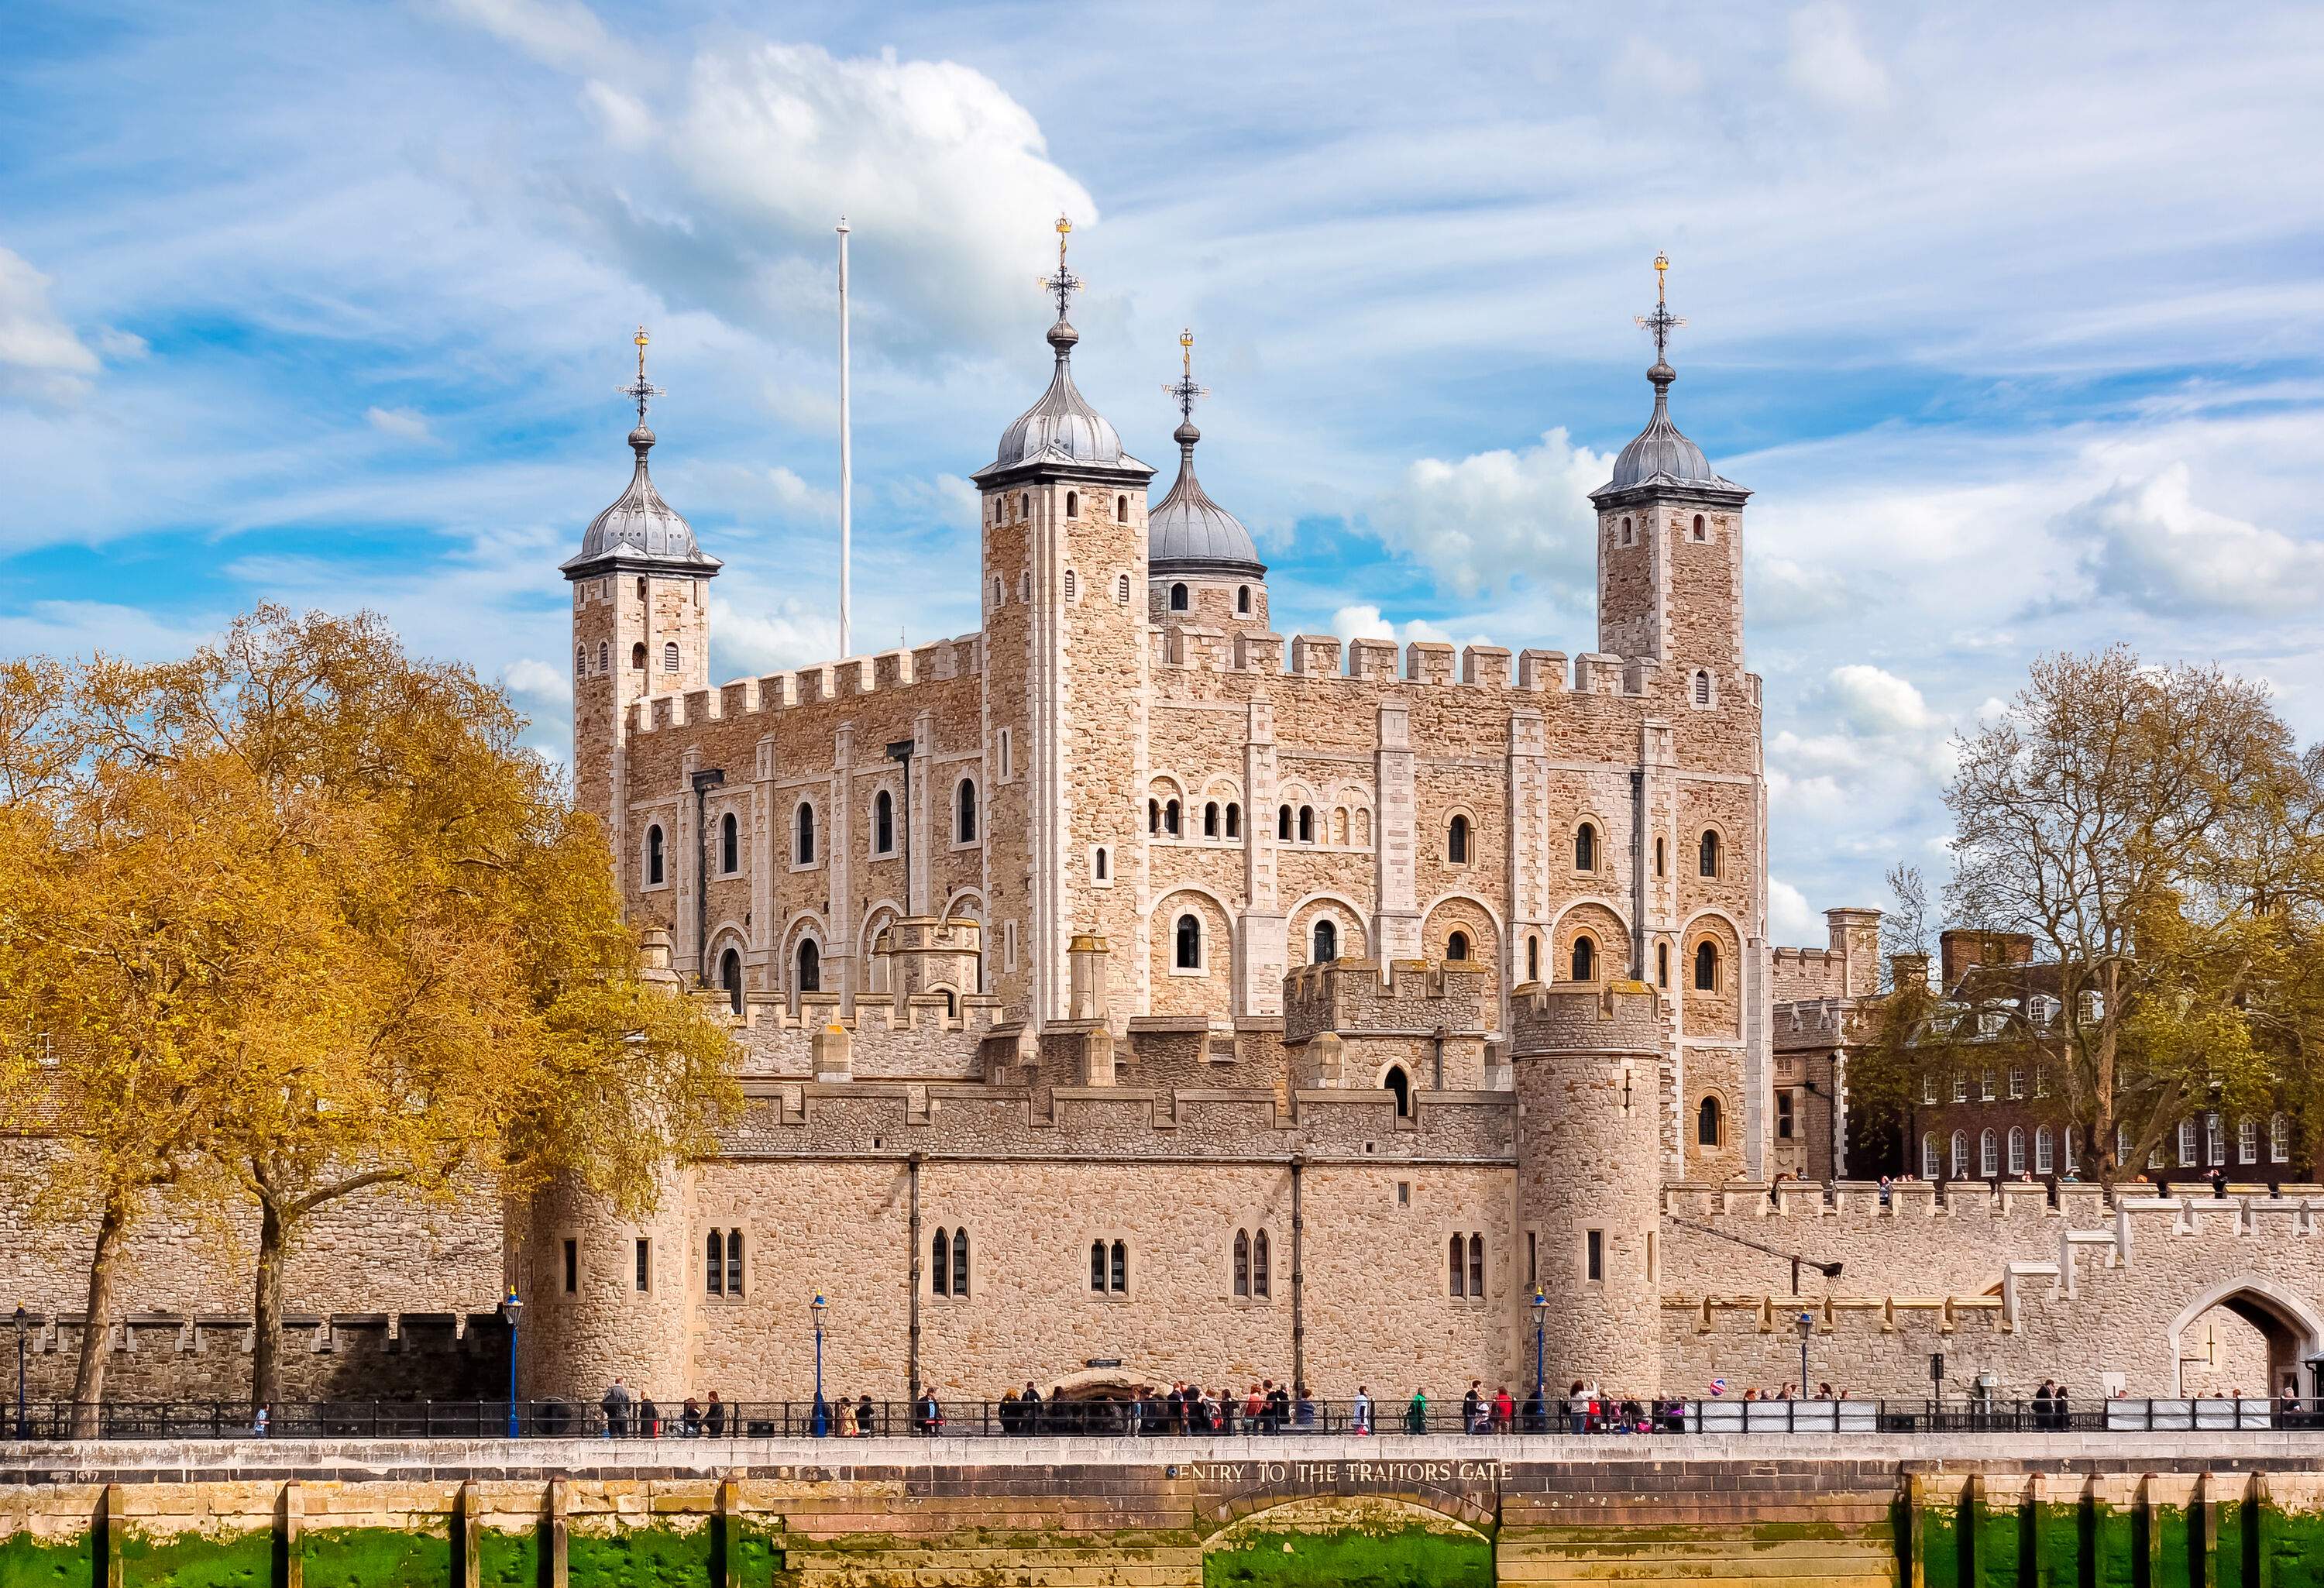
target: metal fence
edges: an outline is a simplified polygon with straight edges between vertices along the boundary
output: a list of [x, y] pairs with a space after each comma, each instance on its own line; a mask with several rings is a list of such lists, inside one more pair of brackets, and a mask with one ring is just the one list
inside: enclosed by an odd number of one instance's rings
[[[670, 1408], [641, 1401], [623, 1412], [559, 1401], [306, 1402], [276, 1404], [261, 1421], [244, 1402], [105, 1403], [94, 1408], [94, 1437], [113, 1439], [209, 1438], [479, 1438], [706, 1439], [933, 1436], [1074, 1436], [1136, 1437], [1468, 1435], [1481, 1437], [1534, 1434], [1801, 1434], [2156, 1432], [2324, 1428], [2324, 1399], [1690, 1399], [1605, 1397], [1519, 1400], [1504, 1412], [1489, 1400], [1472, 1409], [1457, 1399], [1409, 1402], [1304, 1401], [1252, 1416], [1246, 1402], [1172, 1402], [1162, 1399], [937, 1402], [932, 1418], [926, 1405], [889, 1401], [722, 1402]], [[75, 1436], [75, 1406], [69, 1402], [29, 1402], [6, 1413], [6, 1435], [49, 1441]]]

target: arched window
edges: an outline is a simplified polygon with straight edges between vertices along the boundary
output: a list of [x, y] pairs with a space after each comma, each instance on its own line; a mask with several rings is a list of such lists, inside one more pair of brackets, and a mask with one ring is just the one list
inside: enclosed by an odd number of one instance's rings
[[680, 669], [680, 651], [677, 641], [666, 642], [663, 650], [663, 669], [666, 674], [677, 674]]
[[2026, 1170], [2025, 1133], [2023, 1128], [2014, 1126], [2009, 1130], [2006, 1140], [2006, 1171], [2012, 1175], [2023, 1175]]
[[1966, 1131], [1956, 1131], [1950, 1135], [1950, 1177], [1957, 1179], [1969, 1177], [1969, 1139]]
[[819, 947], [812, 938], [800, 941], [796, 953], [797, 987], [800, 992], [818, 992], [820, 989], [819, 963]]
[[1178, 918], [1175, 931], [1175, 967], [1184, 970], [1199, 970], [1202, 966], [1201, 924], [1196, 915], [1186, 913]]
[[1456, 1233], [1450, 1237], [1448, 1247], [1448, 1280], [1450, 1295], [1455, 1298], [1463, 1297], [1467, 1293], [1466, 1241], [1462, 1235]]
[[1692, 519], [1692, 537], [1699, 542], [1707, 539], [1707, 526], [1704, 515], [1698, 513]]
[[1175, 798], [1165, 800], [1163, 809], [1164, 829], [1168, 836], [1176, 836], [1181, 834], [1181, 810], [1179, 801]]
[[1278, 841], [1289, 842], [1293, 835], [1293, 815], [1291, 807], [1286, 804], [1280, 808], [1278, 814]]
[[1934, 1132], [1925, 1132], [1922, 1143], [1922, 1173], [1924, 1179], [1934, 1181], [1943, 1178], [1943, 1168], [1937, 1138]]
[[723, 1231], [712, 1230], [706, 1237], [706, 1289], [708, 1295], [720, 1295], [724, 1293], [724, 1242]]
[[1466, 932], [1456, 930], [1450, 934], [1447, 942], [1446, 957], [1448, 961], [1466, 962], [1470, 959], [1471, 943]]
[[1069, 491], [1065, 497], [1065, 516], [1069, 519], [1079, 517], [1078, 492]]
[[891, 794], [883, 789], [875, 795], [872, 825], [872, 848], [875, 854], [891, 854], [895, 851], [894, 803]]
[[1396, 1113], [1400, 1117], [1409, 1117], [1413, 1111], [1410, 1078], [1401, 1065], [1390, 1066], [1383, 1080], [1384, 1087], [1391, 1093], [1394, 1099]]
[[1658, 943], [1656, 948], [1657, 985], [1666, 990], [1670, 984], [1670, 946], [1666, 943]]
[[1587, 936], [1579, 936], [1574, 939], [1571, 953], [1571, 981], [1584, 983], [1594, 981], [1596, 974], [1596, 945], [1593, 938]]
[[1118, 1240], [1109, 1242], [1100, 1240], [1093, 1242], [1090, 1250], [1090, 1289], [1096, 1294], [1124, 1294], [1127, 1289], [1127, 1251], [1125, 1242]]
[[798, 806], [795, 816], [795, 862], [802, 865], [810, 864], [816, 860], [816, 827], [814, 807], [803, 801]]
[[1250, 592], [1248, 586], [1238, 586], [1237, 602], [1237, 610], [1239, 614], [1249, 614], [1252, 609]]
[[1106, 846], [1100, 846], [1095, 849], [1093, 856], [1093, 880], [1100, 882], [1110, 881], [1110, 852]]
[[1666, 851], [1666, 839], [1657, 836], [1655, 841], [1654, 852], [1655, 857], [1655, 872], [1657, 877], [1667, 875]]
[[2055, 1170], [2054, 1137], [2050, 1126], [2038, 1127], [2034, 1138], [2034, 1172], [2046, 1177]]
[[1225, 808], [1225, 836], [1230, 839], [1240, 838], [1240, 803], [1229, 802]]
[[1187, 586], [1182, 582], [1172, 584], [1169, 592], [1169, 610], [1176, 612], [1188, 611], [1189, 601]]
[[1717, 877], [1720, 873], [1720, 837], [1716, 831], [1707, 829], [1701, 836], [1698, 858], [1699, 872], [1703, 877]]
[[596, 671], [602, 675], [610, 670], [609, 654], [609, 645], [602, 641], [598, 645], [596, 658]]
[[1626, 515], [1620, 522], [1620, 543], [1624, 546], [1633, 545], [1634, 529], [1633, 520]]
[[1699, 1147], [1716, 1148], [1721, 1144], [1722, 1122], [1720, 1100], [1715, 1095], [1706, 1095], [1701, 1100], [1698, 1110], [1697, 1138]]
[[992, 577], [991, 604], [996, 609], [1005, 604], [1005, 587], [1001, 577], [997, 574]]
[[1064, 577], [1064, 594], [1065, 602], [1070, 605], [1077, 601], [1077, 581], [1075, 569], [1066, 568]]
[[1029, 493], [1020, 493], [1018, 505], [1019, 516], [1021, 518], [1029, 516], [1030, 499]]
[[731, 1011], [739, 1017], [743, 1011], [743, 986], [742, 963], [739, 954], [730, 947], [721, 956], [719, 963], [719, 982], [727, 995]]
[[1263, 1229], [1253, 1233], [1251, 1261], [1251, 1294], [1254, 1298], [1267, 1298], [1271, 1293], [1270, 1257], [1268, 1237]]
[[719, 848], [720, 868], [723, 873], [733, 874], [740, 870], [739, 856], [739, 824], [736, 816], [730, 812], [721, 817], [719, 832]]
[[1469, 1238], [1469, 1268], [1470, 1293], [1472, 1297], [1482, 1298], [1486, 1293], [1484, 1279], [1484, 1243], [1480, 1233], [1472, 1233]]
[[969, 1235], [964, 1228], [956, 1228], [953, 1233], [952, 1267], [953, 1296], [964, 1297], [970, 1293], [971, 1247]]
[[1314, 813], [1312, 807], [1303, 805], [1298, 810], [1298, 840], [1303, 843], [1312, 843], [1314, 839]]
[[726, 1252], [726, 1294], [738, 1297], [743, 1294], [743, 1233], [737, 1228], [727, 1232]]
[[1453, 864], [1466, 864], [1470, 859], [1470, 821], [1465, 814], [1455, 814], [1449, 822], [1446, 847], [1447, 862]]
[[937, 1296], [950, 1295], [950, 1242], [948, 1230], [940, 1225], [934, 1233], [930, 1250], [932, 1290]]
[[1585, 822], [1575, 830], [1573, 848], [1574, 868], [1577, 872], [1594, 872], [1597, 868], [1598, 833], [1593, 824]]
[[1988, 1127], [1981, 1131], [1979, 1137], [1979, 1177], [1991, 1178], [1999, 1173], [1998, 1142], [1996, 1131]]
[[637, 600], [645, 600], [648, 596], [649, 591], [647, 578], [641, 577], [635, 580], [635, 592]]
[[978, 791], [973, 780], [963, 779], [955, 788], [955, 841], [964, 845], [976, 841], [979, 830]]
[[586, 679], [588, 675], [588, 660], [586, 646], [576, 646], [575, 660], [575, 675], [576, 679]]
[[648, 885], [661, 885], [665, 881], [666, 863], [663, 828], [658, 824], [650, 826], [647, 833], [646, 852], [646, 881]]
[[1692, 682], [1693, 704], [1699, 707], [1707, 707], [1711, 705], [1711, 677], [1707, 670], [1699, 669], [1693, 674]]
[[1126, 494], [1117, 495], [1116, 516], [1118, 522], [1128, 523], [1130, 518], [1129, 499]]
[[1250, 1243], [1248, 1231], [1238, 1230], [1234, 1238], [1232, 1260], [1232, 1294], [1238, 1298], [1247, 1298], [1251, 1295]]
[[1312, 963], [1323, 964], [1333, 961], [1338, 957], [1338, 935], [1335, 922], [1329, 919], [1323, 919], [1315, 922], [1313, 932]]
[[1203, 822], [1203, 831], [1205, 837], [1217, 838], [1220, 835], [1220, 806], [1215, 800], [1205, 803]]
[[644, 670], [647, 665], [647, 654], [646, 646], [641, 641], [633, 644], [632, 651], [631, 664], [633, 670]]
[[1707, 940], [1698, 944], [1694, 956], [1693, 985], [1697, 991], [1717, 991], [1719, 983], [1719, 954], [1716, 945]]

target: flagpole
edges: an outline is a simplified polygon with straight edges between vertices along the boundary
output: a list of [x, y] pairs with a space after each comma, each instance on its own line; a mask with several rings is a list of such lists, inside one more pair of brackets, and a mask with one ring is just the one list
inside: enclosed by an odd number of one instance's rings
[[848, 257], [849, 226], [843, 216], [838, 225], [839, 382], [839, 516], [840, 536], [839, 604], [839, 652], [842, 659], [851, 655], [852, 456], [849, 385]]

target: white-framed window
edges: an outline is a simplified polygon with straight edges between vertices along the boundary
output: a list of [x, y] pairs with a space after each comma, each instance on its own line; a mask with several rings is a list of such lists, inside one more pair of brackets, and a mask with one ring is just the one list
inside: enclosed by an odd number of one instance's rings
[[667, 674], [675, 674], [680, 671], [680, 651], [677, 641], [665, 642], [663, 649], [663, 671]]
[[1979, 1177], [1992, 1178], [1999, 1173], [1998, 1139], [1994, 1129], [1987, 1128], [1980, 1132], [1978, 1145]]
[[718, 826], [718, 863], [721, 874], [730, 876], [738, 874], [741, 869], [740, 829], [738, 817], [731, 811], [721, 815]]
[[2272, 1114], [2269, 1123], [2269, 1162], [2275, 1164], [2289, 1163], [2291, 1153], [2291, 1130], [2288, 1116], [2279, 1112]]
[[1236, 1299], [1264, 1300], [1272, 1297], [1271, 1243], [1266, 1229], [1237, 1229], [1233, 1241], [1230, 1279], [1231, 1294]]
[[1131, 596], [1131, 583], [1130, 576], [1125, 572], [1118, 576], [1116, 586], [1116, 598], [1119, 605], [1125, 606], [1129, 605]]
[[2223, 1117], [2214, 1111], [2205, 1115], [2206, 1162], [2214, 1165], [2224, 1165], [2227, 1160]]
[[1966, 1131], [1958, 1130], [1952, 1132], [1950, 1140], [1950, 1177], [1957, 1179], [1969, 1177], [1969, 1138]]
[[2190, 1118], [2180, 1121], [2177, 1132], [2177, 1155], [2179, 1167], [2194, 1167], [2198, 1161], [2200, 1145], [2197, 1122]]
[[2034, 1172], [2046, 1177], [2055, 1171], [2054, 1149], [2055, 1142], [2052, 1129], [2045, 1125], [2037, 1128], [2034, 1139]]
[[2245, 1165], [2256, 1164], [2259, 1160], [2259, 1126], [2256, 1118], [2246, 1115], [2237, 1122], [2237, 1163]]
[[2026, 1096], [2026, 1071], [2023, 1065], [2012, 1065], [2007, 1071], [2007, 1096], [2014, 1100]]
[[1989, 1066], [1982, 1070], [1980, 1079], [1980, 1100], [1987, 1102], [1995, 1101], [1997, 1097], [1997, 1076], [1995, 1068]]
[[992, 577], [990, 599], [991, 607], [998, 609], [1005, 604], [1005, 587], [1001, 576], [996, 574]]
[[2013, 1126], [2009, 1131], [2006, 1142], [2007, 1161], [2007, 1172], [2014, 1176], [2026, 1173], [2026, 1142], [2025, 1132], [2022, 1127]]
[[576, 650], [575, 661], [575, 675], [576, 679], [586, 679], [588, 675], [588, 658], [586, 645], [578, 645]]
[[1952, 1075], [1951, 1101], [1957, 1103], [1968, 1101], [1968, 1078], [1966, 1071], [1957, 1071]]
[[1938, 1101], [1938, 1085], [1937, 1079], [1933, 1072], [1928, 1072], [1923, 1075], [1922, 1082], [1922, 1103], [1926, 1105], [1934, 1105]]

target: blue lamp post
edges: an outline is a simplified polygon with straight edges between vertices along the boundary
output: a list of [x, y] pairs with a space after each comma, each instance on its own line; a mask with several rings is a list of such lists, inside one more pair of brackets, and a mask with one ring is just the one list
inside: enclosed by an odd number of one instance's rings
[[810, 1308], [815, 1335], [815, 1394], [811, 1417], [811, 1435], [819, 1438], [828, 1434], [828, 1414], [824, 1397], [823, 1381], [823, 1347], [825, 1317], [829, 1305], [825, 1296], [818, 1291], [812, 1297]]
[[1536, 1353], [1535, 1393], [1537, 1399], [1545, 1401], [1545, 1334], [1546, 1295], [1538, 1284], [1530, 1301], [1535, 1325]]
[[502, 1306], [510, 1325], [510, 1335], [508, 1437], [513, 1439], [520, 1436], [520, 1416], [518, 1398], [518, 1325], [522, 1304], [515, 1288], [512, 1287]]

